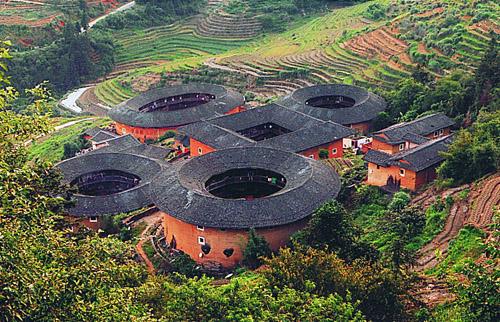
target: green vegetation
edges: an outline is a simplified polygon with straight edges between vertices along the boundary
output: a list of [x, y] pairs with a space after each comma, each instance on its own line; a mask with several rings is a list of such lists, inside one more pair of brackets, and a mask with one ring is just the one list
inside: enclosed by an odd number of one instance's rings
[[144, 29], [135, 28], [118, 31], [114, 36], [117, 45], [116, 58], [117, 63], [121, 64], [140, 61], [142, 63], [150, 61], [167, 61], [184, 59], [189, 57], [208, 56], [222, 53], [232, 49], [237, 48], [248, 42], [245, 40], [230, 40], [205, 37], [194, 34], [193, 30], [186, 26], [177, 24], [169, 25]]
[[37, 158], [43, 160], [54, 162], [62, 160], [65, 154], [65, 146], [68, 144], [72, 144], [79, 140], [80, 136], [83, 132], [85, 130], [94, 126], [104, 126], [111, 122], [107, 119], [93, 119], [80, 122], [71, 126], [62, 129], [51, 134], [47, 137], [39, 139], [31, 144], [29, 148], [29, 159]]
[[451, 180], [451, 184], [458, 184], [470, 182], [487, 174], [498, 170], [500, 166], [500, 148], [498, 145], [498, 139], [500, 136], [500, 111], [489, 113], [485, 112], [481, 113], [476, 121], [471, 128], [461, 130], [455, 136], [455, 138], [448, 151], [443, 154], [445, 161], [438, 169], [439, 177], [445, 180]]
[[266, 257], [270, 255], [271, 251], [267, 242], [263, 237], [257, 235], [254, 229], [250, 229], [249, 233], [248, 242], [244, 251], [243, 256], [244, 256], [243, 263], [246, 266], [252, 269], [259, 267], [262, 263], [262, 257]]
[[444, 277], [445, 276], [454, 273], [461, 273], [467, 264], [472, 263], [487, 249], [483, 242], [486, 235], [482, 230], [471, 226], [467, 226], [462, 228], [456, 238], [450, 242], [449, 248], [445, 258], [434, 268], [427, 273]]
[[[411, 320], [417, 318], [405, 309], [413, 283], [410, 269], [416, 251], [441, 231], [454, 200], [439, 200], [423, 211], [410, 205], [410, 196], [402, 191], [389, 198], [378, 189], [360, 184], [366, 173], [362, 160], [353, 156], [353, 167], [341, 171], [343, 188], [338, 202], [328, 203], [315, 212], [306, 228], [294, 236], [294, 244], [271, 256], [266, 241], [251, 230], [244, 263], [253, 269], [264, 263], [258, 271], [238, 274], [231, 280], [216, 281], [202, 275], [193, 259], [181, 254], [168, 263], [154, 263], [169, 276], [148, 276], [142, 266], [134, 262], [131, 240], [145, 228], [145, 223], [130, 231], [121, 224], [122, 215], [114, 217], [101, 238], [90, 232], [71, 234], [61, 216], [67, 190], [59, 185], [60, 178], [49, 163], [72, 155], [81, 145], [79, 137], [84, 128], [106, 124], [109, 120], [85, 121], [43, 137], [54, 123], [45, 115], [47, 94], [41, 86], [27, 93], [25, 99], [14, 101], [17, 94], [7, 87], [4, 65], [0, 64], [0, 262], [0, 310], [5, 320], [169, 320], [356, 321]], [[110, 71], [116, 61], [125, 70], [148, 66], [98, 84], [96, 93], [99, 99], [112, 106], [137, 94], [136, 80], [161, 73], [160, 86], [173, 82], [206, 81], [234, 86], [241, 90], [253, 88], [247, 85], [265, 86], [272, 80], [351, 83], [367, 87], [374, 85], [388, 98], [390, 109], [378, 118], [377, 128], [440, 110], [464, 125], [475, 125], [459, 132], [439, 172], [441, 180], [458, 184], [472, 181], [498, 169], [498, 140], [500, 129], [498, 106], [498, 57], [495, 36], [474, 27], [477, 22], [496, 21], [497, 10], [492, 10], [492, 1], [437, 3], [433, 1], [372, 1], [327, 13], [325, 0], [231, 1], [224, 7], [225, 12], [257, 16], [266, 31], [287, 31], [249, 40], [200, 37], [192, 21], [185, 18], [198, 12], [201, 1], [140, 1], [134, 9], [114, 16], [86, 35], [75, 30], [95, 14], [82, 3], [74, 29], [68, 23], [63, 39], [51, 38], [40, 48], [32, 48], [14, 58], [12, 83], [26, 89], [49, 77], [52, 88], [60, 92]], [[464, 227], [436, 267], [425, 273], [454, 280], [455, 274], [463, 274], [464, 284], [456, 287], [457, 301], [427, 313], [426, 320], [498, 321], [498, 247], [482, 244], [486, 234], [478, 228]], [[394, 37], [407, 41], [410, 62], [397, 53], [385, 60], [348, 49], [345, 42], [383, 27], [399, 29]], [[215, 64], [259, 75], [252, 76], [200, 66], [210, 58]], [[148, 256], [153, 257], [153, 245], [148, 242], [143, 245]], [[2, 64], [9, 54], [2, 46], [0, 53]], [[487, 256], [484, 266], [473, 261]], [[35, 140], [27, 149], [22, 143]], [[361, 17], [375, 21], [368, 25]], [[466, 191], [457, 198], [468, 197]]]
[[300, 244], [319, 249], [327, 249], [335, 253], [341, 258], [349, 261], [360, 258], [372, 259], [376, 257], [375, 251], [365, 243], [359, 241], [360, 231], [353, 223], [352, 218], [342, 205], [335, 200], [324, 205], [314, 212], [306, 228], [297, 233], [292, 237], [292, 241]]
[[62, 38], [42, 47], [24, 51], [14, 57], [10, 65], [15, 87], [23, 90], [33, 87], [44, 81], [48, 81], [54, 92], [60, 94], [87, 81], [92, 80], [111, 71], [114, 65], [114, 45], [110, 35], [94, 31], [81, 34], [76, 25], [68, 24], [64, 28]]
[[264, 275], [268, 278], [272, 286], [277, 288], [290, 287], [299, 291], [305, 291], [316, 295], [338, 294], [359, 302], [359, 310], [371, 321], [389, 321], [403, 320], [405, 315], [402, 302], [406, 281], [396, 276], [388, 269], [383, 267], [379, 264], [360, 260], [355, 261], [349, 264], [332, 253], [325, 250], [321, 250], [296, 246], [297, 250], [284, 249], [276, 256], [264, 262], [270, 268], [264, 271]]
[[385, 6], [378, 3], [373, 3], [368, 7], [363, 15], [366, 18], [373, 20], [380, 20], [386, 17], [386, 12], [388, 8], [388, 7]]
[[205, 3], [205, 0], [137, 0], [135, 6], [128, 10], [111, 15], [106, 19], [101, 21], [97, 24], [97, 28], [120, 30], [131, 26], [140, 27], [149, 27], [172, 23], [184, 17], [191, 16], [197, 14]]

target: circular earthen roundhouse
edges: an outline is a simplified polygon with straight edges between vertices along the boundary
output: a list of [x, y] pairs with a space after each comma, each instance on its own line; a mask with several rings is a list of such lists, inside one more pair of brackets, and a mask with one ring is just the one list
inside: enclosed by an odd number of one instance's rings
[[189, 124], [220, 115], [236, 113], [244, 110], [244, 99], [242, 95], [219, 85], [203, 84], [187, 84], [153, 89], [120, 104], [109, 112], [109, 116], [115, 121], [116, 129], [119, 134], [131, 134], [142, 142], [149, 139], [155, 140], [169, 130], [174, 130], [180, 126]]
[[272, 250], [276, 250], [285, 245], [291, 234], [304, 227], [313, 212], [324, 203], [335, 198], [340, 190], [340, 181], [336, 171], [320, 162], [290, 152], [260, 147], [244, 147], [220, 150], [185, 161], [179, 162], [164, 170], [152, 185], [152, 198], [155, 204], [164, 214], [165, 235], [170, 246], [184, 252], [200, 263], [216, 263], [226, 267], [231, 267], [239, 263], [242, 259], [250, 228], [255, 228], [256, 232], [267, 240]]
[[152, 204], [150, 196], [150, 183], [163, 168], [157, 161], [141, 156], [123, 153], [92, 153], [66, 160], [56, 165], [63, 173], [63, 181], [75, 188], [77, 192], [73, 194], [74, 204], [68, 211], [71, 216], [78, 218], [81, 223], [90, 228], [96, 229], [101, 227], [103, 216], [130, 212]]
[[302, 88], [295, 91], [281, 100], [278, 104], [301, 112], [322, 120], [330, 121], [354, 128], [362, 133], [367, 133], [370, 129], [372, 120], [376, 118], [378, 114], [386, 109], [386, 103], [384, 99], [360, 87], [342, 84], [326, 84]]

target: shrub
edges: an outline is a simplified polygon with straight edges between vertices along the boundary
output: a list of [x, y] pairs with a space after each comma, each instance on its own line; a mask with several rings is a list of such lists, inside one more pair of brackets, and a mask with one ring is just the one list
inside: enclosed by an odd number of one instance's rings
[[251, 228], [249, 232], [248, 242], [244, 251], [243, 256], [243, 264], [248, 267], [252, 269], [259, 267], [262, 263], [261, 257], [265, 257], [270, 255], [271, 251], [267, 242], [264, 238], [256, 234], [255, 229]]
[[327, 149], [320, 149], [319, 152], [319, 157], [322, 159], [328, 159], [329, 155], [329, 153]]
[[365, 12], [363, 14], [364, 17], [373, 20], [380, 20], [386, 17], [386, 12], [388, 8], [388, 7], [378, 3], [374, 3], [374, 4], [369, 5]]

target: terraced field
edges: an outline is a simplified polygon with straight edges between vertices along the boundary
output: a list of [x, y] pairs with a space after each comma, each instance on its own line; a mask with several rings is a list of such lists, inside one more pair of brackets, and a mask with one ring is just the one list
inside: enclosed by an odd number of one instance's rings
[[261, 24], [254, 17], [246, 17], [243, 15], [230, 14], [218, 9], [198, 20], [196, 27], [196, 33], [203, 36], [230, 39], [247, 39], [255, 37], [258, 35], [262, 28]]
[[[289, 93], [295, 89], [313, 84], [334, 82], [339, 83], [350, 83], [366, 87], [389, 88], [412, 72], [420, 64], [431, 74], [440, 77], [455, 69], [473, 70], [479, 61], [481, 53], [487, 48], [491, 32], [500, 33], [500, 28], [496, 19], [490, 18], [481, 20], [465, 13], [478, 14], [479, 9], [466, 7], [474, 4], [451, 1], [437, 4], [429, 0], [414, 2], [395, 0], [378, 0], [347, 7], [334, 9], [326, 15], [314, 18], [306, 18], [284, 33], [257, 38], [258, 29], [249, 31], [255, 22], [243, 21], [239, 30], [237, 21], [220, 10], [222, 0], [210, 0], [211, 8], [204, 16], [172, 25], [140, 30], [123, 31], [117, 34], [117, 41], [120, 46], [117, 59], [119, 65], [113, 77], [137, 68], [134, 76], [124, 75], [122, 79], [129, 79], [139, 74], [159, 72], [163, 70], [188, 73], [203, 64], [209, 68], [248, 76], [254, 84], [247, 90], [261, 97], [274, 97]], [[459, 37], [451, 31], [436, 36], [438, 40], [420, 39], [415, 30], [421, 21], [425, 21], [439, 32], [439, 28], [452, 14], [456, 16], [457, 7], [465, 12], [459, 23], [465, 31]], [[121, 85], [128, 82], [107, 82], [97, 86], [97, 96], [112, 104], [133, 95], [133, 91]], [[376, 3], [392, 8], [386, 18], [379, 21], [372, 21], [363, 17], [368, 7]], [[456, 43], [453, 54], [445, 54], [440, 43], [449, 41], [452, 36]], [[491, 0], [480, 5], [495, 13], [498, 6]]]
[[[63, 17], [63, 11], [66, 11], [78, 8], [78, 0], [67, 0], [63, 1], [59, 0], [37, 0], [33, 1], [13, 0], [4, 0], [0, 2], [0, 25], [24, 25], [32, 27], [42, 27], [53, 22], [55, 20]], [[101, 5], [101, 4], [110, 9], [126, 1], [127, 0], [86, 0], [89, 7]]]
[[172, 61], [197, 56], [215, 55], [244, 45], [248, 41], [244, 40], [228, 40], [201, 36], [195, 33], [195, 25], [191, 22], [187, 22], [182, 24], [177, 24], [151, 28], [144, 30], [129, 30], [117, 33], [116, 37], [119, 48], [117, 55], [117, 60], [118, 68], [123, 65], [138, 62], [145, 64], [154, 64], [155, 61]]

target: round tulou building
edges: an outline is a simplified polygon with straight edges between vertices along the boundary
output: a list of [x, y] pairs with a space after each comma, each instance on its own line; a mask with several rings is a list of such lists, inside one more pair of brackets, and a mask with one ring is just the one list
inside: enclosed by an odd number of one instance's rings
[[191, 159], [178, 162], [163, 170], [151, 185], [151, 195], [154, 203], [164, 215], [164, 228], [167, 241], [171, 247], [183, 251], [201, 264], [217, 263], [225, 267], [232, 267], [241, 261], [248, 238], [249, 229], [254, 228], [258, 234], [266, 239], [273, 251], [285, 245], [290, 235], [304, 227], [313, 212], [324, 203], [335, 198], [340, 190], [340, 180], [335, 171], [321, 162], [293, 153], [264, 147], [242, 147], [220, 150]]
[[159, 162], [143, 156], [124, 153], [91, 153], [66, 160], [57, 165], [63, 174], [63, 181], [77, 190], [72, 196], [75, 204], [67, 211], [71, 216], [75, 218], [77, 222], [95, 230], [103, 227], [103, 216], [130, 212], [151, 205], [150, 192], [150, 184], [162, 169]]
[[242, 95], [218, 85], [204, 84], [187, 84], [153, 89], [120, 104], [109, 112], [109, 116], [115, 121], [117, 133], [122, 135], [131, 134], [142, 142], [149, 140], [155, 140], [169, 130], [174, 130], [178, 127], [221, 115], [237, 113], [244, 110], [244, 99]]
[[376, 118], [378, 114], [386, 109], [386, 103], [384, 99], [360, 87], [342, 84], [326, 84], [302, 88], [295, 91], [277, 103], [283, 106], [325, 121], [330, 121], [350, 127], [362, 133], [366, 133], [370, 131], [372, 120]]

